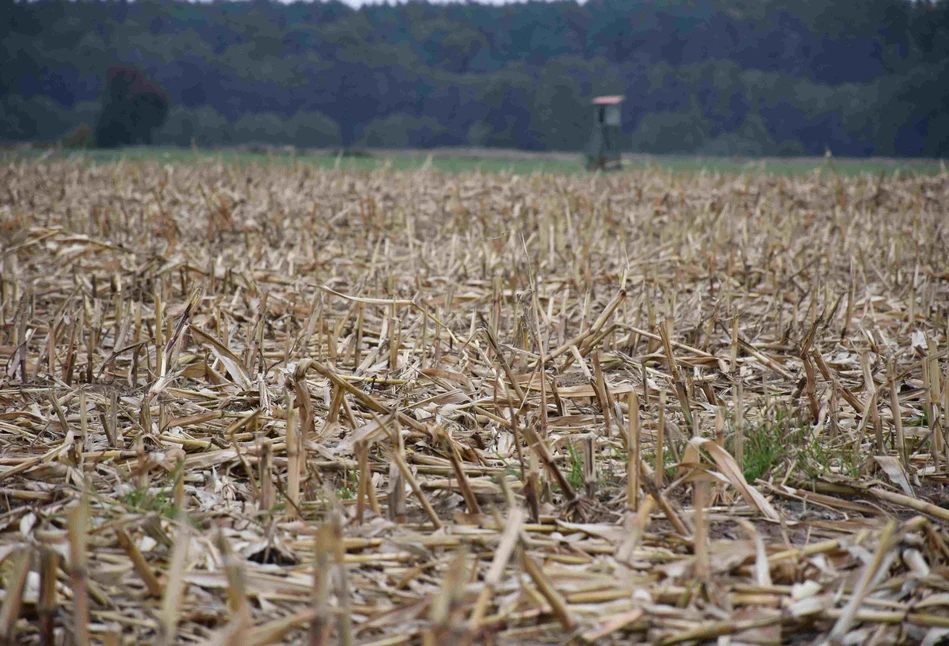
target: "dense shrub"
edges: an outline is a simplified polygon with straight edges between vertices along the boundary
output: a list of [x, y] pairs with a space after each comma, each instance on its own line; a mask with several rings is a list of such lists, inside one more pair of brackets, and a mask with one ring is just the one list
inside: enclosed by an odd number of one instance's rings
[[64, 148], [92, 148], [95, 144], [95, 134], [93, 128], [86, 123], [82, 123], [64, 136], [61, 142]]

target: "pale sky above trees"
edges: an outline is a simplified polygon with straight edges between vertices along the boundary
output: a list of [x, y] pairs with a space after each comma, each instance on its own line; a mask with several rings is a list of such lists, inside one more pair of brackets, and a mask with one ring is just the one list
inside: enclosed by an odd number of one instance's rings
[[[347, 4], [357, 7], [367, 4], [377, 4], [387, 1], [385, 0], [342, 0]], [[527, 1], [525, 0], [476, 0], [480, 3], [498, 5], [504, 4], [512, 4]], [[438, 4], [444, 4], [465, 2], [462, 0], [429, 0], [430, 2]], [[388, 0], [389, 4], [394, 1], [398, 2], [400, 0]]]

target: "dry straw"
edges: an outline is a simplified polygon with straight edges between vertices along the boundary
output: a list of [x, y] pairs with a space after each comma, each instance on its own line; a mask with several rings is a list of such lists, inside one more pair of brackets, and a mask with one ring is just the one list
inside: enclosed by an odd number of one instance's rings
[[5, 158], [0, 204], [0, 643], [369, 644], [639, 642], [670, 644], [732, 639], [732, 643], [935, 643], [949, 632], [944, 576], [949, 563], [946, 504], [949, 268], [945, 251], [949, 177], [890, 177], [679, 175], [653, 170], [601, 176], [320, 170], [307, 165], [93, 163]]

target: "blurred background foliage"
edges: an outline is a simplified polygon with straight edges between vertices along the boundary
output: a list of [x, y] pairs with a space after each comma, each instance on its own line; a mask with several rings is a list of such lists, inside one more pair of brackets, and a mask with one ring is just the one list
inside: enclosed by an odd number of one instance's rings
[[588, 98], [599, 93], [625, 93], [623, 149], [642, 152], [729, 155], [823, 154], [828, 147], [835, 155], [944, 156], [949, 152], [949, 0], [654, 0], [605, 0], [537, 2], [503, 6], [414, 2], [353, 9], [339, 2], [213, 2], [42, 0], [27, 3], [0, 1], [0, 140], [58, 141], [69, 135], [87, 141], [76, 128], [95, 124], [110, 102], [106, 70], [117, 65], [133, 67], [166, 93], [170, 106], [159, 127], [136, 141], [170, 145], [292, 144], [301, 147], [363, 146], [370, 147], [494, 146], [535, 150], [579, 150], [587, 142], [591, 120]]

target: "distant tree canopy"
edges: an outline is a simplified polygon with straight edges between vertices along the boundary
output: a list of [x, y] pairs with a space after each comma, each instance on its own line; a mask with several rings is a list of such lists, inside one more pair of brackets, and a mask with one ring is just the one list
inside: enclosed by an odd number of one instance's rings
[[95, 137], [97, 145], [101, 147], [112, 147], [131, 144], [151, 144], [154, 131], [163, 124], [167, 116], [169, 107], [166, 93], [147, 79], [141, 71], [132, 66], [114, 66], [107, 71], [108, 93], [96, 126]]
[[[266, 0], [209, 2], [49, 0], [0, 2], [0, 140], [57, 139], [100, 112], [112, 124], [131, 124], [135, 141], [169, 144], [292, 143], [303, 146], [407, 146], [468, 145], [569, 150], [582, 149], [591, 128], [590, 96], [601, 93], [623, 93], [624, 147], [628, 150], [729, 155], [816, 154], [946, 156], [949, 152], [949, 0], [657, 0], [650, 2], [611, 0], [528, 2], [509, 5], [403, 3], [371, 5], [355, 10], [338, 1], [280, 3]], [[110, 82], [101, 72], [116, 64], [133, 66], [166, 90], [171, 107], [163, 127], [145, 128], [163, 120], [160, 101], [141, 101], [142, 119], [131, 119], [113, 99]]]

